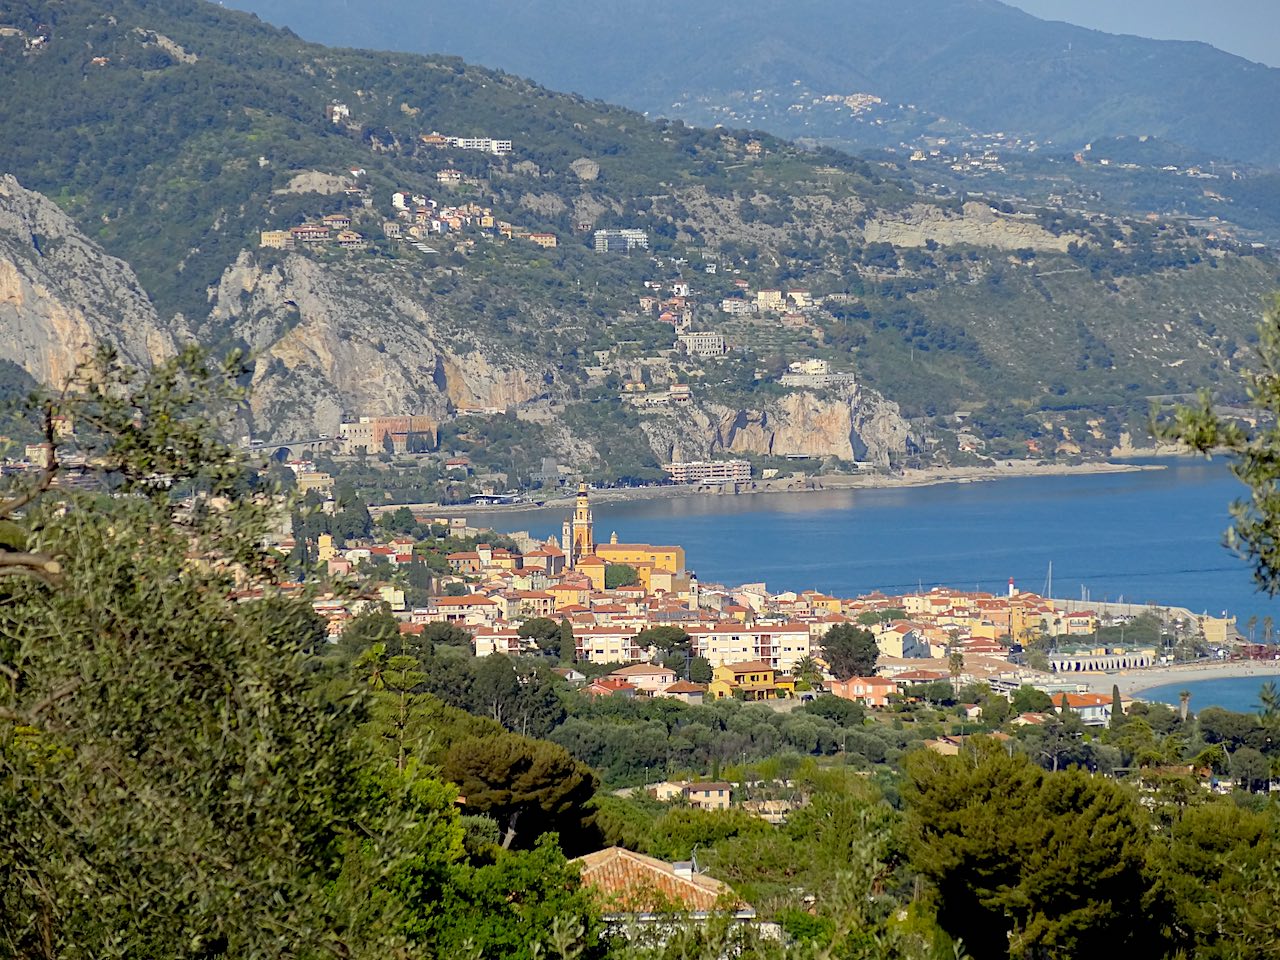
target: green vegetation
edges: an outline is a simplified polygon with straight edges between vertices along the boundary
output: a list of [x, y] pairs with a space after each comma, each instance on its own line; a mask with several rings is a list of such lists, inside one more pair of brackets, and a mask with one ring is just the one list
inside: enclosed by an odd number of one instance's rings
[[[1280, 154], [1280, 141], [1269, 128], [1277, 115], [1251, 97], [1275, 97], [1276, 81], [1238, 58], [1217, 50], [1086, 31], [1066, 24], [1037, 21], [1016, 10], [963, 1], [939, 10], [921, 0], [900, 3], [862, 2], [837, 10], [805, 5], [780, 22], [773, 7], [763, 1], [714, 6], [703, 11], [703, 31], [682, 32], [684, 8], [670, 0], [600, 17], [584, 2], [553, 8], [573, 29], [573, 42], [561, 57], [549, 59], [539, 53], [561, 38], [549, 25], [546, 4], [511, 10], [495, 0], [484, 0], [474, 7], [426, 11], [400, 3], [386, 16], [344, 28], [339, 0], [239, 0], [240, 5], [323, 41], [364, 45], [405, 49], [426, 41], [534, 77], [552, 85], [705, 124], [743, 119], [776, 133], [858, 146], [899, 145], [927, 135], [1003, 131], [1043, 143], [1081, 144], [1119, 134], [1159, 131], [1175, 151], [1183, 143], [1200, 163], [1225, 156], [1272, 164]], [[725, 58], [722, 42], [744, 43], [767, 33], [781, 49], [805, 51], [800, 64], [768, 58]], [[873, 91], [888, 101], [859, 116], [842, 103], [822, 103], [823, 94]], [[688, 67], [682, 76], [653, 76], [647, 68], [656, 49]], [[1068, 47], [1079, 70], [1070, 72], [1057, 58]], [[981, 35], [1000, 56], [971, 41]], [[914, 25], [908, 40], [902, 34], [903, 22]], [[1172, 155], [1152, 152], [1153, 157], [1169, 163]], [[602, 59], [614, 68], [600, 71]]]
[[625, 564], [607, 564], [605, 571], [605, 589], [615, 589], [635, 585], [640, 581], [635, 568]]
[[832, 673], [842, 679], [873, 676], [880, 651], [873, 635], [869, 630], [859, 628], [849, 624], [842, 624], [830, 628], [824, 635], [821, 641], [824, 657]]
[[[590, 936], [594, 915], [575, 887], [575, 874], [550, 839], [529, 853], [467, 852], [453, 788], [427, 767], [388, 755], [372, 733], [396, 721], [394, 688], [412, 681], [400, 663], [391, 664], [371, 697], [315, 666], [320, 625], [306, 597], [281, 593], [260, 542], [278, 510], [268, 490], [245, 490], [241, 463], [213, 437], [207, 404], [237, 397], [238, 362], [216, 371], [187, 351], [145, 381], [104, 355], [66, 402], [51, 401], [44, 415], [71, 414], [117, 497], [51, 486], [56, 467], [31, 486], [8, 490], [0, 514], [10, 523], [24, 506], [25, 553], [5, 549], [0, 582], [0, 868], [7, 879], [0, 896], [0, 942], [8, 955], [32, 957], [177, 957], [380, 956], [469, 940], [503, 942], [525, 958], [551, 933], [549, 920], [530, 929], [531, 911], [578, 920], [579, 938]], [[160, 476], [199, 492], [194, 505], [174, 502]], [[235, 591], [248, 583], [261, 594], [237, 603]], [[518, 890], [523, 908], [504, 906]]]
[[[1029, 210], [1020, 219], [1078, 237], [1070, 252], [1017, 251], [1013, 256], [965, 246], [903, 248], [864, 240], [857, 227], [919, 201], [956, 209], [960, 198], [930, 201], [885, 167], [827, 150], [806, 151], [762, 134], [657, 121], [447, 58], [323, 49], [237, 13], [193, 0], [159, 6], [129, 0], [104, 13], [83, 0], [48, 9], [28, 4], [11, 11], [16, 29], [48, 28], [48, 41], [28, 51], [21, 36], [0, 37], [0, 74], [12, 94], [0, 164], [59, 202], [90, 236], [134, 266], [163, 316], [181, 312], [209, 343], [252, 341], [261, 351], [306, 321], [286, 292], [312, 258], [340, 304], [332, 333], [342, 343], [374, 342], [393, 366], [423, 350], [438, 363], [396, 381], [395, 403], [441, 416], [440, 449], [316, 464], [348, 480], [369, 503], [454, 502], [481, 489], [481, 481], [443, 473], [444, 458], [464, 454], [488, 489], [524, 488], [549, 453], [603, 484], [661, 481], [673, 431], [689, 429], [675, 408], [638, 408], [621, 398], [623, 382], [689, 383], [695, 413], [726, 424], [736, 411], [773, 412], [791, 391], [776, 380], [793, 360], [822, 359], [898, 403], [926, 444], [893, 465], [1016, 457], [1094, 457], [1145, 431], [1147, 399], [1210, 385], [1228, 400], [1240, 394], [1234, 371], [1249, 356], [1253, 304], [1275, 278], [1272, 259], [1174, 223]], [[264, 228], [282, 227], [342, 209], [374, 243], [363, 253], [255, 251], [247, 265], [285, 277], [281, 304], [229, 293], [211, 315], [209, 291]], [[556, 249], [493, 237], [476, 227], [434, 238], [437, 255], [380, 238], [396, 189], [489, 207], [497, 218], [559, 237]], [[733, 349], [724, 359], [700, 362], [672, 353], [672, 327], [636, 309], [646, 282], [665, 290], [674, 278], [693, 285], [696, 323], [726, 336]], [[269, 432], [314, 417], [312, 372], [326, 391], [332, 372], [275, 359], [254, 374], [284, 385], [257, 415], [254, 429]], [[498, 398], [529, 398], [507, 413], [450, 420], [451, 405], [468, 402], [457, 367], [472, 353], [529, 379]], [[738, 294], [735, 279], [758, 289], [807, 287], [821, 305], [795, 322], [719, 313], [718, 299]], [[596, 255], [583, 226], [644, 228], [653, 244], [649, 255]], [[434, 130], [511, 137], [511, 156], [429, 148], [418, 137]], [[343, 175], [360, 169], [358, 197], [293, 182], [301, 174]], [[470, 182], [446, 189], [434, 177], [446, 165], [462, 170]], [[350, 120], [332, 124], [323, 111], [335, 99], [351, 107]], [[960, 448], [956, 409], [981, 442]], [[600, 166], [598, 176], [582, 180], [570, 166], [582, 158]]]
[[[244, 484], [243, 464], [210, 433], [209, 402], [238, 400], [239, 362], [215, 371], [189, 350], [145, 380], [105, 356], [68, 400], [52, 401], [42, 422], [52, 435], [54, 412], [72, 414], [116, 496], [51, 485], [57, 470], [4, 494], [0, 516], [11, 528], [0, 553], [0, 865], [9, 881], [0, 892], [0, 944], [16, 956], [274, 957], [278, 955], [664, 959], [674, 943], [692, 960], [722, 956], [796, 960], [826, 949], [839, 958], [1072, 957], [1118, 945], [1143, 956], [1267, 957], [1277, 935], [1276, 809], [1263, 801], [1280, 744], [1280, 694], [1268, 686], [1259, 716], [1136, 704], [1106, 727], [1089, 727], [1026, 688], [1011, 707], [1051, 711], [1044, 723], [1004, 727], [1009, 706], [983, 687], [913, 691], [880, 714], [826, 695], [785, 714], [762, 704], [585, 698], [547, 668], [547, 658], [472, 657], [468, 635], [443, 623], [406, 633], [384, 608], [365, 611], [330, 645], [305, 593], [281, 591], [259, 542], [280, 511], [271, 488]], [[783, 940], [758, 939], [750, 928], [670, 920], [661, 943], [611, 941], [567, 856], [616, 843], [666, 859], [693, 858], [784, 929]], [[714, 812], [602, 792], [601, 783], [634, 785], [678, 775], [728, 780], [736, 807]], [[527, 621], [527, 637], [565, 654], [563, 626], [547, 619]], [[681, 630], [655, 629], [650, 639], [676, 657], [689, 641]], [[1213, 772], [1236, 783], [1235, 797], [1217, 798], [1201, 784]], [[960, 735], [952, 757], [918, 749], [923, 739]], [[968, 723], [953, 702], [981, 704], [981, 722]], [[776, 827], [750, 812], [753, 804], [784, 812]], [[174, 499], [169, 484], [197, 493], [192, 503]]]

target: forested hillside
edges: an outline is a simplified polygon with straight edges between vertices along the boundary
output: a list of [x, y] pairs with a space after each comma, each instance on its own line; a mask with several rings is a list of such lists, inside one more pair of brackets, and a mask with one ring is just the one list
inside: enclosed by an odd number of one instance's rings
[[[686, 4], [665, 0], [642, 4], [572, 0], [535, 0], [531, 3], [377, 0], [354, 5], [344, 0], [235, 0], [235, 4], [326, 43], [449, 53], [534, 77], [544, 83], [694, 122], [720, 122], [733, 112], [753, 115], [762, 127], [789, 136], [827, 138], [865, 144], [883, 144], [886, 132], [915, 134], [951, 130], [1008, 131], [1075, 150], [1094, 138], [1124, 134], [1155, 134], [1215, 156], [1275, 164], [1280, 161], [1280, 72], [1199, 44], [1110, 35], [1033, 17], [1006, 4], [981, 0], [857, 0], [836, 4], [813, 0]], [[859, 123], [855, 112], [836, 100], [861, 92], [906, 111], [872, 113], [889, 127]]]
[[[243, 430], [262, 435], [334, 434], [343, 415], [421, 413], [439, 420], [453, 449], [510, 477], [530, 474], [547, 452], [602, 479], [658, 478], [662, 461], [734, 454], [766, 466], [785, 455], [880, 465], [1005, 455], [1105, 455], [1145, 425], [1148, 398], [1208, 386], [1231, 398], [1240, 392], [1233, 369], [1247, 357], [1260, 295], [1275, 282], [1275, 262], [1226, 236], [1176, 223], [956, 196], [925, 197], [886, 168], [833, 151], [809, 152], [763, 134], [662, 122], [448, 58], [322, 48], [214, 4], [119, 2], [109, 12], [81, 0], [5, 4], [0, 76], [7, 88], [0, 167], [59, 204], [87, 238], [132, 266], [169, 335], [254, 351], [253, 393]], [[352, 243], [281, 250], [261, 244], [262, 235], [328, 217], [350, 224]], [[17, 213], [12, 256], [48, 265], [52, 239]], [[595, 230], [641, 230], [649, 250], [604, 254], [592, 249]], [[676, 333], [707, 333], [724, 351], [691, 355]], [[512, 141], [509, 151], [449, 146], [447, 136]], [[22, 349], [12, 359], [39, 377], [49, 357]], [[448, 211], [437, 232], [400, 235]], [[472, 410], [508, 411], [503, 422], [457, 415]], [[952, 412], [974, 412], [965, 441]], [[688, 404], [670, 402], [669, 386], [688, 386]]]

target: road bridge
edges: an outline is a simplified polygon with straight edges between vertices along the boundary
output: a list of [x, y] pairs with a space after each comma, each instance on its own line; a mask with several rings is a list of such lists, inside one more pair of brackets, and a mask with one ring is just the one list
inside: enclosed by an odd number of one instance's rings
[[341, 442], [341, 438], [322, 435], [314, 437], [275, 442], [252, 441], [246, 448], [251, 452], [265, 454], [268, 458], [281, 462], [286, 462], [296, 458], [304, 451], [316, 452], [333, 449]]

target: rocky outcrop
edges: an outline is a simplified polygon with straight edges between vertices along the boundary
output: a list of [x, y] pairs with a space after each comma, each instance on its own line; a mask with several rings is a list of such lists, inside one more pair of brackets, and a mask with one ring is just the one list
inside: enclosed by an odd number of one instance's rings
[[143, 366], [174, 353], [174, 337], [162, 324], [128, 264], [110, 256], [83, 235], [62, 210], [41, 194], [24, 189], [13, 176], [0, 176], [0, 331], [0, 357], [15, 362], [41, 383], [60, 386], [97, 344], [114, 345], [128, 362]]
[[342, 415], [422, 414], [442, 418], [458, 407], [506, 407], [528, 401], [546, 391], [550, 373], [537, 361], [483, 345], [450, 327], [424, 305], [432, 300], [428, 291], [415, 287], [412, 273], [398, 270], [352, 278], [347, 271], [293, 254], [277, 266], [263, 267], [252, 254], [244, 253], [226, 272], [213, 292], [209, 337], [216, 331], [248, 343], [254, 355], [251, 398], [252, 428], [274, 438], [337, 432]]
[[273, 191], [276, 195], [301, 194], [314, 193], [324, 195], [335, 195], [341, 193], [351, 185], [352, 181], [340, 176], [312, 170], [299, 172], [292, 177], [286, 186]]
[[598, 163], [592, 159], [583, 157], [575, 160], [570, 164], [570, 169], [579, 180], [584, 181], [594, 181], [598, 179], [600, 174], [600, 167]]
[[1056, 236], [1033, 221], [1020, 216], [999, 213], [985, 203], [969, 202], [964, 205], [962, 216], [931, 205], [917, 204], [900, 213], [868, 219], [863, 230], [866, 243], [885, 242], [898, 247], [924, 247], [930, 240], [942, 246], [963, 244], [1009, 251], [1023, 249], [1065, 252], [1072, 241], [1083, 241], [1079, 236], [1066, 234]]
[[823, 395], [805, 391], [790, 392], [776, 401], [754, 409], [738, 409], [714, 403], [667, 409], [645, 422], [644, 429], [656, 456], [663, 460], [694, 460], [731, 454], [830, 457], [879, 465], [888, 464], [890, 455], [906, 452], [911, 432], [896, 404], [867, 389], [855, 385], [840, 393]]

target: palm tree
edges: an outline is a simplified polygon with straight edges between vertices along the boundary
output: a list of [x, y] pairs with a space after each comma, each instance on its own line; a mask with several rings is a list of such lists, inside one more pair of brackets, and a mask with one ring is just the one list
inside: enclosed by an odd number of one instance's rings
[[822, 680], [822, 672], [816, 660], [811, 656], [805, 656], [796, 662], [793, 672], [797, 679], [802, 680], [816, 687]]
[[1180, 714], [1182, 723], [1186, 724], [1189, 711], [1189, 704], [1192, 695], [1190, 691], [1186, 690], [1182, 690], [1179, 694], [1180, 710]]
[[1268, 615], [1263, 618], [1263, 624], [1264, 644], [1270, 644], [1272, 636], [1273, 624], [1273, 619], [1271, 615]]
[[1258, 622], [1258, 618], [1256, 614], [1250, 616], [1247, 622], [1247, 628], [1249, 640], [1251, 643], [1255, 642], [1256, 636], [1256, 629]]
[[963, 670], [965, 664], [963, 653], [957, 650], [953, 650], [950, 654], [948, 660], [949, 670], [951, 677], [953, 692], [958, 693], [957, 687], [959, 678]]

